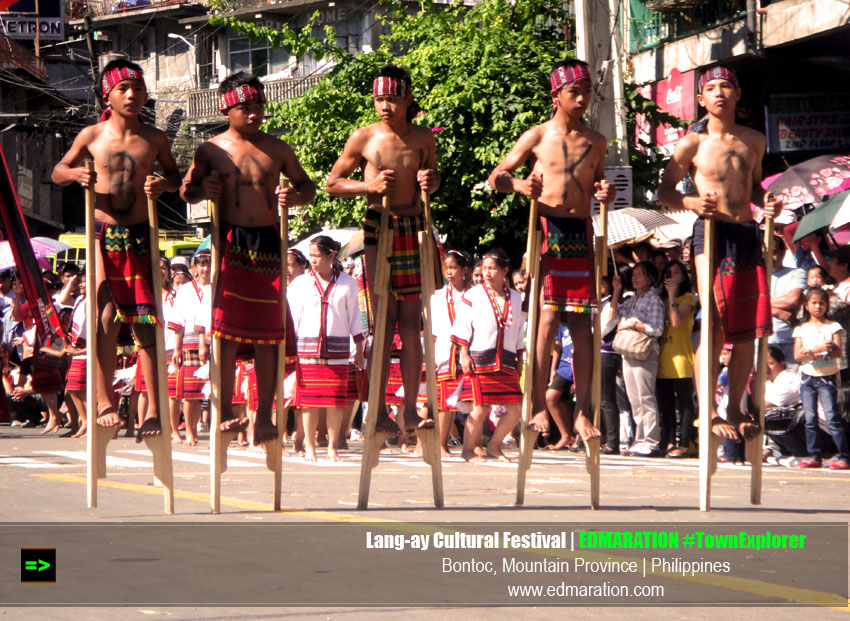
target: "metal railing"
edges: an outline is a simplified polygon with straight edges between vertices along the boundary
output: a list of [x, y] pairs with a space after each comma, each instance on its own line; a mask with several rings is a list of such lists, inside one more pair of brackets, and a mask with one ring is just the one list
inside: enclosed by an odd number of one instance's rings
[[644, 0], [629, 0], [629, 52], [635, 53], [669, 41], [677, 40], [744, 17], [746, 13], [746, 0], [711, 0], [698, 7], [672, 12], [660, 12], [647, 9]]
[[0, 35], [0, 66], [5, 69], [18, 69], [26, 71], [44, 83], [47, 79], [47, 71], [45, 63], [28, 50], [4, 35]]
[[[208, 122], [222, 120], [217, 89], [202, 89], [189, 92], [188, 97], [188, 106], [187, 115], [189, 122], [194, 123]], [[280, 101], [293, 98], [301, 95], [321, 80], [323, 76], [312, 76], [304, 78], [296, 78], [264, 82], [267, 101]]]

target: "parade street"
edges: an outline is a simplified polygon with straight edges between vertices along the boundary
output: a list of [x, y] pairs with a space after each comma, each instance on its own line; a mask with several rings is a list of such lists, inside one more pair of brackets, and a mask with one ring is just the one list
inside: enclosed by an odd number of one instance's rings
[[[0, 432], [0, 519], [5, 522], [100, 522], [266, 521], [271, 522], [425, 521], [466, 522], [560, 522], [583, 523], [614, 521], [643, 522], [822, 522], [847, 521], [850, 493], [847, 472], [765, 466], [761, 506], [750, 505], [750, 467], [720, 463], [712, 481], [712, 511], [699, 512], [697, 459], [655, 459], [602, 455], [600, 511], [591, 511], [589, 503], [590, 484], [582, 454], [536, 450], [527, 481], [524, 507], [515, 507], [517, 465], [491, 461], [476, 465], [463, 462], [456, 447], [453, 458], [442, 462], [446, 508], [434, 510], [430, 469], [421, 459], [393, 448], [382, 454], [379, 466], [373, 471], [369, 511], [356, 511], [362, 443], [352, 442], [338, 464], [326, 460], [319, 448], [319, 461], [311, 464], [296, 456], [284, 457], [282, 512], [272, 512], [272, 473], [266, 469], [264, 453], [233, 446], [228, 452], [228, 470], [222, 477], [221, 514], [210, 514], [208, 436], [202, 433], [197, 447], [174, 446], [175, 515], [163, 515], [161, 489], [154, 487], [150, 454], [144, 445], [119, 435], [108, 447], [107, 478], [99, 483], [98, 508], [86, 509], [86, 440], [41, 436], [38, 429], [3, 428]], [[505, 451], [516, 462], [516, 448]]]

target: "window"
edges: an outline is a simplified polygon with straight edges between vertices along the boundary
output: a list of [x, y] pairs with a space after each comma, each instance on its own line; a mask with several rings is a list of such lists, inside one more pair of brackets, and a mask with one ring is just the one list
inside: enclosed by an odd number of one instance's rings
[[269, 74], [269, 61], [270, 51], [268, 42], [254, 41], [247, 37], [234, 37], [229, 39], [229, 68], [231, 73], [243, 70], [249, 71], [259, 78]]

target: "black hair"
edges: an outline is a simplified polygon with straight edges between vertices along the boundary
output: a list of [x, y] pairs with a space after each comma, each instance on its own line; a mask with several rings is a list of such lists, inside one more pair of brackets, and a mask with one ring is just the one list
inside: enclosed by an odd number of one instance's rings
[[[671, 277], [669, 270], [674, 265], [678, 265], [683, 275], [683, 279], [680, 283], [676, 293], [677, 297], [689, 292], [693, 293], [693, 287], [690, 275], [688, 270], [684, 263], [679, 260], [675, 260], [668, 262], [668, 263], [665, 269], [664, 277], [665, 279]], [[666, 299], [667, 293], [666, 286], [662, 292], [662, 299]]]
[[654, 249], [651, 255], [651, 260], [653, 260], [658, 256], [660, 256], [667, 260], [667, 255], [664, 249], [659, 248], [655, 248], [657, 249]]
[[472, 267], [473, 263], [472, 257], [468, 253], [461, 251], [452, 249], [454, 250], [449, 250], [446, 254], [446, 258], [451, 257], [456, 261], [461, 268], [468, 268]]
[[98, 79], [94, 86], [95, 97], [106, 106], [108, 102], [103, 98], [102, 86], [103, 78], [106, 74], [114, 69], [129, 68], [141, 75], [145, 74], [140, 65], [125, 58], [115, 58], [106, 64], [98, 76]]
[[833, 281], [827, 270], [823, 266], [819, 265], [814, 265], [807, 270], [807, 273], [813, 270], [817, 270], [820, 272], [821, 276], [826, 283], [834, 282]]
[[61, 288], [60, 278], [51, 270], [44, 270], [42, 273], [42, 277], [46, 284], [57, 290]]
[[768, 345], [768, 355], [778, 362], [785, 362], [786, 358], [784, 353], [780, 347], [776, 345]]
[[310, 240], [310, 245], [314, 245], [321, 250], [324, 255], [329, 256], [332, 252], [338, 254], [341, 247], [341, 244], [332, 238], [326, 235], [318, 235]]
[[[412, 79], [408, 70], [393, 64], [385, 64], [379, 71], [377, 77], [387, 77], [400, 80], [406, 83], [412, 94]], [[411, 122], [419, 112], [420, 108], [414, 98], [408, 106], [406, 117], [407, 122]]]
[[294, 257], [297, 263], [306, 268], [310, 264], [309, 261], [299, 249], [292, 248], [288, 250], [288, 254]]
[[62, 265], [58, 272], [61, 274], [71, 273], [72, 274], [79, 274], [81, 270], [78, 265], [74, 262], [70, 261], [65, 261]]
[[487, 251], [482, 259], [482, 264], [484, 259], [489, 258], [494, 260], [500, 269], [510, 269], [511, 264], [508, 256], [502, 248], [494, 248]]
[[218, 88], [218, 94], [221, 95], [225, 94], [240, 86], [246, 85], [250, 85], [262, 91], [264, 90], [264, 86], [260, 80], [250, 72], [243, 70], [227, 76], [220, 84]]
[[211, 252], [205, 249], [198, 252], [192, 257], [192, 262], [196, 264], [200, 264], [201, 260], [206, 260], [204, 261], [211, 262]]
[[826, 305], [826, 313], [829, 313], [829, 295], [823, 288], [815, 286], [807, 289], [804, 293], [802, 318], [804, 323], [808, 321], [811, 317], [811, 316], [807, 308], [807, 304], [813, 295], [819, 295], [823, 298]]
[[654, 264], [650, 261], [642, 261], [632, 266], [632, 272], [639, 267], [643, 268], [650, 282], [650, 286], [657, 281], [658, 277], [658, 271]]

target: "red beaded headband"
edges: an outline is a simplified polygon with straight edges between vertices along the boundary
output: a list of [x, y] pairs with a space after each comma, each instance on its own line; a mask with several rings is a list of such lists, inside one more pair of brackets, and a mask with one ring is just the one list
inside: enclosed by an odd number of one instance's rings
[[111, 90], [121, 81], [134, 79], [140, 81], [145, 87], [144, 79], [141, 72], [132, 68], [124, 66], [111, 69], [103, 74], [101, 84], [104, 101], [106, 101]]
[[250, 84], [243, 84], [226, 93], [220, 95], [220, 109], [223, 114], [230, 108], [241, 103], [254, 102], [265, 104], [266, 100], [263, 89]]
[[375, 79], [373, 85], [373, 97], [386, 96], [407, 96], [410, 92], [410, 85], [405, 81], [395, 78], [382, 76]]

